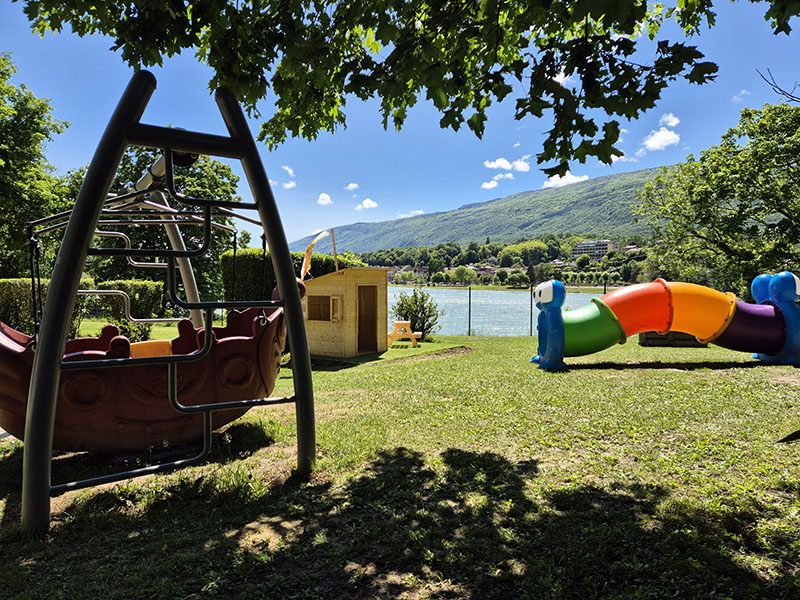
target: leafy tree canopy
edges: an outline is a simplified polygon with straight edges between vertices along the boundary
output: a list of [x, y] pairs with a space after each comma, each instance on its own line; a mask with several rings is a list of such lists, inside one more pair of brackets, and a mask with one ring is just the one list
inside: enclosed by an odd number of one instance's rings
[[[607, 163], [621, 152], [613, 146], [619, 139], [619, 119], [632, 119], [654, 106], [664, 88], [678, 77], [699, 84], [712, 80], [718, 68], [694, 46], [665, 40], [657, 41], [653, 58], [644, 64], [632, 57], [647, 38], [654, 40], [662, 24], [673, 17], [688, 37], [714, 24], [713, 0], [682, 2], [671, 8], [641, 0], [399, 0], [287, 2], [274, 0], [207, 0], [187, 3], [182, 0], [112, 0], [94, 5], [78, 0], [27, 0], [25, 10], [35, 32], [58, 31], [68, 25], [79, 35], [101, 33], [113, 37], [124, 61], [134, 67], [160, 65], [165, 58], [190, 49], [215, 71], [209, 87], [229, 86], [251, 114], [258, 116], [257, 102], [272, 94], [276, 110], [261, 126], [259, 137], [271, 146], [282, 143], [288, 135], [314, 139], [320, 131], [333, 131], [346, 124], [346, 98], [379, 98], [383, 124], [401, 128], [410, 108], [423, 96], [442, 113], [440, 127], [457, 130], [465, 124], [478, 136], [483, 135], [488, 108], [518, 89], [515, 118], [551, 116], [554, 121], [537, 159], [547, 175], [565, 174], [570, 160], [594, 156]], [[765, 16], [779, 33], [790, 33], [789, 19], [800, 11], [795, 0], [767, 0]], [[577, 83], [561, 85], [567, 75]]]
[[0, 53], [0, 208], [4, 217], [0, 220], [0, 277], [14, 277], [27, 275], [29, 262], [28, 244], [26, 222], [48, 215], [57, 199], [54, 189], [56, 178], [50, 174], [51, 168], [44, 155], [45, 144], [57, 134], [62, 132], [68, 124], [53, 118], [48, 100], [37, 98], [25, 85], [15, 86], [9, 82], [17, 71], [8, 53]]
[[760, 110], [746, 109], [741, 112], [739, 125], [728, 130], [719, 144], [701, 153], [699, 160], [690, 156], [687, 162], [664, 170], [655, 180], [644, 188], [639, 213], [649, 219], [660, 242], [653, 249], [662, 275], [708, 284], [718, 288], [746, 293], [752, 277], [767, 270], [800, 269], [800, 107], [781, 105], [766, 105]]

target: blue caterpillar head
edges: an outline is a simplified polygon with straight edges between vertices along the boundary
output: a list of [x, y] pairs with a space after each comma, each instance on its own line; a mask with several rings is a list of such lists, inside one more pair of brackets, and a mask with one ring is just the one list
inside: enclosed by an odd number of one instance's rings
[[756, 303], [761, 304], [769, 300], [770, 298], [769, 285], [773, 275], [770, 273], [763, 273], [754, 278], [750, 287], [751, 293]]
[[769, 294], [773, 301], [777, 303], [782, 302], [795, 302], [800, 295], [800, 279], [793, 274], [787, 271], [782, 271], [771, 278], [769, 285]]
[[566, 291], [564, 286], [559, 280], [552, 280], [539, 284], [534, 291], [534, 300], [538, 308], [554, 308], [563, 306], [566, 296]]

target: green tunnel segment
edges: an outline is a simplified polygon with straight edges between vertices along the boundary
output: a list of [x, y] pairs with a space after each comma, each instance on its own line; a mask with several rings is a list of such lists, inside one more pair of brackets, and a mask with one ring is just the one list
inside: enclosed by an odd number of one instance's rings
[[607, 348], [617, 343], [624, 343], [627, 339], [625, 332], [617, 317], [603, 301], [597, 298], [593, 298], [590, 304], [574, 310], [562, 311], [564, 325], [565, 345], [564, 355], [569, 357], [590, 354]]

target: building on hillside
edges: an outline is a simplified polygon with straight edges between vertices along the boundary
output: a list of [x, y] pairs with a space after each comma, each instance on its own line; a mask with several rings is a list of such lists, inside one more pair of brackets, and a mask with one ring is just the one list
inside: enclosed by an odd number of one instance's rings
[[619, 243], [611, 240], [587, 240], [578, 243], [572, 250], [571, 255], [572, 262], [584, 254], [588, 255], [593, 262], [599, 261], [610, 252], [619, 250]]
[[305, 281], [306, 294], [303, 300], [303, 308], [310, 351], [312, 355], [346, 358], [362, 354], [383, 352], [387, 350], [388, 315], [387, 278], [388, 268], [360, 268], [344, 269]]
[[481, 265], [479, 266], [473, 267], [477, 274], [479, 278], [489, 278], [490, 280], [494, 278], [498, 270], [498, 268], [494, 266], [486, 265]]

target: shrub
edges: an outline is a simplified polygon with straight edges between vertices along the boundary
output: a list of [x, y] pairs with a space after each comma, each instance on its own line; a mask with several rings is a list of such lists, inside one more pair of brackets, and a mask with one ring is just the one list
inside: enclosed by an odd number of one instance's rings
[[412, 271], [402, 271], [404, 272], [399, 272], [394, 275], [393, 282], [397, 284], [404, 283], [424, 283], [421, 277]]
[[432, 299], [431, 295], [420, 289], [414, 289], [411, 295], [401, 292], [396, 303], [392, 305], [391, 310], [393, 317], [397, 320], [410, 321], [412, 330], [422, 332], [421, 341], [429, 341], [431, 334], [439, 330], [438, 319], [444, 313]]
[[583, 269], [587, 267], [591, 262], [591, 258], [586, 254], [581, 254], [576, 260], [576, 267], [579, 269]]
[[[276, 279], [269, 252], [266, 253], [266, 261], [263, 260], [263, 251], [259, 248], [248, 248], [237, 252], [236, 257], [236, 279], [235, 300], [252, 300], [270, 298], [272, 291], [276, 285]], [[227, 251], [221, 255], [224, 296], [226, 300], [233, 300], [233, 274], [234, 260], [232, 251]], [[309, 272], [313, 277], [318, 277], [335, 271], [336, 267], [333, 255], [317, 254], [312, 254]], [[339, 269], [367, 265], [354, 255], [349, 252], [338, 256], [338, 263]], [[291, 253], [296, 275], [299, 276], [303, 261], [304, 253]], [[262, 294], [262, 276], [264, 281]]]
[[[31, 279], [13, 278], [15, 279], [0, 279], [0, 321], [26, 334], [33, 335], [35, 328], [34, 324]], [[86, 296], [77, 296], [68, 332], [68, 338], [77, 337], [81, 323], [86, 311], [87, 301]], [[41, 287], [42, 301], [45, 302], [49, 285], [49, 279], [41, 279]], [[92, 279], [83, 279], [80, 284], [80, 288], [89, 288], [94, 285]]]
[[513, 273], [508, 277], [506, 282], [509, 287], [516, 288], [523, 288], [528, 286], [530, 282], [528, 276], [524, 273], [518, 272], [520, 273]]
[[[130, 298], [131, 304], [131, 316], [141, 319], [158, 317], [162, 311], [163, 301], [163, 283], [158, 281], [140, 280], [114, 280], [103, 282], [97, 285], [97, 289], [108, 290], [120, 290], [126, 292]], [[118, 327], [121, 335], [127, 336], [132, 343], [149, 339], [152, 327], [152, 323], [136, 323], [129, 321], [125, 313], [124, 299], [117, 296], [100, 296], [99, 300], [105, 317], [108, 321]]]

